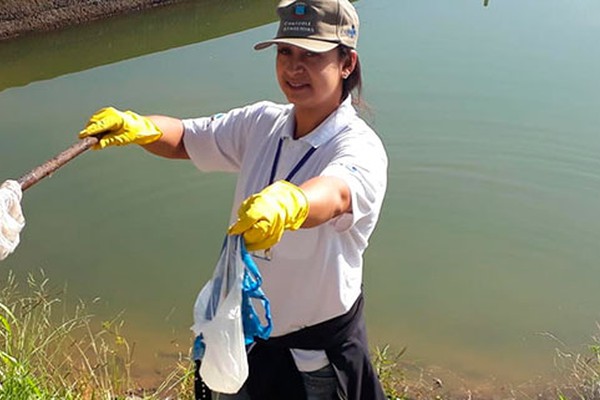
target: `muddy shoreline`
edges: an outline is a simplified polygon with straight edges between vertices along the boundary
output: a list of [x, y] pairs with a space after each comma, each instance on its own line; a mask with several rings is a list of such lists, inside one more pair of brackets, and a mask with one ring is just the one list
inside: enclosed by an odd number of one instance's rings
[[0, 4], [0, 41], [14, 38], [36, 32], [42, 32], [56, 30], [117, 15], [135, 12], [185, 1], [188, 0], [49, 0], [2, 0]]

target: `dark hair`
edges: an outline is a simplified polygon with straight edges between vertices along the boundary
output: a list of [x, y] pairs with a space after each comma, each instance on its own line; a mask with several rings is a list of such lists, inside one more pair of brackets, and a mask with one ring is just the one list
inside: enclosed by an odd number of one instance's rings
[[[353, 97], [352, 100], [353, 104], [358, 105], [362, 105], [362, 81], [361, 66], [359, 58], [357, 57], [356, 65], [353, 71], [347, 78], [343, 80], [342, 89], [342, 94], [341, 98], [343, 102], [352, 92]], [[351, 48], [343, 45], [338, 46], [339, 54], [342, 59], [349, 59], [350, 55]]]

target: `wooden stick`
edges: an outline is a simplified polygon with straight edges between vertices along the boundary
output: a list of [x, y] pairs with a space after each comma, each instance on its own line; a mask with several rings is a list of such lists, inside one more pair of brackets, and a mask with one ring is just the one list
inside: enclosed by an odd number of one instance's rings
[[24, 191], [44, 178], [50, 175], [68, 162], [89, 149], [93, 146], [98, 143], [99, 139], [94, 136], [89, 136], [79, 141], [56, 156], [30, 171], [18, 179], [17, 182], [21, 185], [21, 189]]

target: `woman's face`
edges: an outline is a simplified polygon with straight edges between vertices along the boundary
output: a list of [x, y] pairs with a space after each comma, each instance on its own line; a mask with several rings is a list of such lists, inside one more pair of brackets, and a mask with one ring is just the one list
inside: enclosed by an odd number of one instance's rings
[[340, 104], [341, 98], [343, 76], [349, 74], [348, 70], [347, 61], [342, 59], [337, 48], [324, 53], [315, 53], [296, 46], [285, 44], [278, 44], [277, 53], [276, 70], [278, 82], [288, 101], [298, 108], [328, 110], [332, 111]]

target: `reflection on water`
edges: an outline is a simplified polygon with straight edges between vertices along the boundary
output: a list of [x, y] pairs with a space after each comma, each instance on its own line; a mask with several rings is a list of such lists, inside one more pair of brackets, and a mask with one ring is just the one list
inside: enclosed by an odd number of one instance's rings
[[143, 12], [72, 27], [62, 31], [32, 35], [0, 43], [0, 91], [10, 87], [26, 85], [31, 82], [48, 79], [67, 74], [136, 57], [215, 38], [268, 23], [275, 19], [274, 0], [199, 0], [173, 5], [166, 8], [152, 9]]

